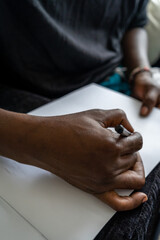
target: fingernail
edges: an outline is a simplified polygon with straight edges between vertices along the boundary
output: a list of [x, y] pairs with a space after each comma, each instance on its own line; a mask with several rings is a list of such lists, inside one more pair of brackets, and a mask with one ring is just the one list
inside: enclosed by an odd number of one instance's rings
[[146, 202], [148, 199], [148, 197], [146, 196], [142, 199], [142, 203]]
[[148, 107], [144, 106], [143, 106], [141, 110], [141, 114], [143, 115], [147, 115], [149, 110]]

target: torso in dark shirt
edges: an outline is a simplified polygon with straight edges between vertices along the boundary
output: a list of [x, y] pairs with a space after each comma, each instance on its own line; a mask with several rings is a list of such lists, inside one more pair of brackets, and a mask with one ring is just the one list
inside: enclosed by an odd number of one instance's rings
[[7, 61], [11, 67], [22, 78], [20, 85], [25, 85], [44, 95], [52, 97], [57, 97], [84, 85], [91, 82], [98, 82], [111, 74], [122, 58], [121, 41], [126, 31], [131, 28], [144, 26], [146, 22], [146, 6], [147, 0], [53, 0], [0, 0], [0, 39], [3, 52]]

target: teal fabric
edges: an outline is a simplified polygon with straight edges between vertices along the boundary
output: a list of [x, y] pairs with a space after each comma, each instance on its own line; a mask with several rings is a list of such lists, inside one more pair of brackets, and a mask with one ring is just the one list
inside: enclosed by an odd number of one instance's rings
[[131, 91], [130, 86], [126, 80], [126, 79], [121, 77], [118, 73], [114, 73], [114, 74], [104, 81], [99, 84], [103, 86], [119, 92], [123, 93], [127, 95], [131, 95]]

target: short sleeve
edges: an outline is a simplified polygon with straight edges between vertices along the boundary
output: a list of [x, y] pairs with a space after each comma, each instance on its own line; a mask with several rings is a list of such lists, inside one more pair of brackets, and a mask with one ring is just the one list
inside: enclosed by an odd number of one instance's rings
[[133, 16], [128, 27], [128, 29], [130, 29], [140, 27], [144, 27], [147, 23], [147, 8], [148, 0], [139, 0], [136, 8], [134, 12], [136, 12], [133, 15]]

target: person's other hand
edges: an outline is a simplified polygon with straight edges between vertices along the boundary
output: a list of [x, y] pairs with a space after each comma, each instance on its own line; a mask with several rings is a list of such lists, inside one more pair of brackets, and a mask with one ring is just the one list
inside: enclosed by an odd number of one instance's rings
[[134, 96], [143, 102], [140, 110], [140, 114], [143, 116], [145, 116], [149, 115], [153, 108], [153, 107], [157, 107], [160, 108], [160, 83], [159, 83], [152, 78], [148, 72], [144, 72], [137, 75], [134, 80], [133, 93]]
[[[32, 137], [30, 136], [33, 148], [32, 147], [31, 160], [32, 164], [47, 170], [59, 176], [73, 185], [83, 190], [92, 194], [100, 194], [120, 188], [133, 189], [139, 189], [144, 185], [145, 181], [143, 166], [141, 161], [136, 152], [142, 148], [142, 136], [138, 133], [133, 133], [133, 128], [129, 122], [124, 112], [120, 110], [90, 110], [84, 112], [62, 116], [50, 117], [40, 117], [35, 131], [32, 131]], [[138, 192], [140, 193], [135, 193], [130, 201], [125, 201], [124, 198], [118, 199], [113, 196], [113, 202], [107, 198], [104, 201], [115, 209], [122, 210], [126, 210], [131, 209], [139, 205], [147, 198], [145, 194]], [[114, 127], [119, 124], [121, 124], [132, 133], [129, 137], [120, 137], [120, 135], [109, 130], [108, 127]]]

